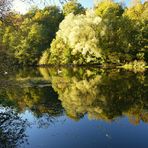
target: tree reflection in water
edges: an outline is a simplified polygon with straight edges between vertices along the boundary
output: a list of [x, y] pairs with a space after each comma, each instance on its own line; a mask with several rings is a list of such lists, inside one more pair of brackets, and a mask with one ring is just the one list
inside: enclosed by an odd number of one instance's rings
[[[90, 119], [109, 121], [113, 121], [119, 117], [125, 116], [128, 117], [130, 122], [134, 124], [139, 124], [139, 121], [148, 122], [148, 80], [147, 73], [138, 73], [126, 72], [116, 69], [111, 70], [94, 68], [47, 68], [41, 68], [40, 72], [35, 70], [27, 72], [27, 70], [18, 72], [12, 77], [9, 78], [14, 80], [10, 81], [9, 85], [6, 83], [6, 86], [0, 87], [0, 104], [3, 106], [7, 106], [12, 107], [16, 109], [18, 113], [23, 113], [28, 109], [34, 117], [36, 123], [38, 128], [48, 128], [52, 124], [56, 122], [57, 117], [63, 115], [63, 108], [67, 116], [75, 120], [80, 120], [86, 113]], [[0, 115], [1, 131], [1, 137], [4, 143], [9, 143], [13, 145], [18, 144], [17, 141], [10, 139], [12, 138], [17, 139], [20, 141], [18, 137], [25, 137], [24, 133], [26, 128], [26, 122], [21, 119], [12, 109], [2, 110]], [[13, 132], [14, 129], [17, 130], [17, 133]], [[19, 126], [15, 127], [19, 122]], [[12, 134], [17, 136], [11, 136]]]
[[25, 131], [27, 127], [29, 125], [27, 121], [22, 119], [13, 109], [9, 108], [0, 107], [0, 147], [3, 148], [12, 147], [10, 148], [16, 147], [20, 145], [25, 142], [27, 143], [27, 134], [26, 136]]
[[68, 116], [73, 119], [78, 120], [86, 114], [88, 114], [89, 119], [103, 120], [110, 121], [122, 116], [127, 116], [132, 123], [137, 124], [141, 121], [148, 122], [148, 99], [147, 101], [148, 93], [148, 88], [147, 83], [148, 77], [143, 73], [136, 74], [131, 72], [126, 72], [116, 69], [111, 70], [103, 69], [74, 68], [66, 69], [67, 68], [54, 69], [40, 69], [41, 72], [45, 79], [51, 79], [53, 88], [58, 94], [64, 108]]
[[48, 82], [42, 78], [40, 78], [39, 72], [36, 70], [28, 70], [24, 69], [22, 70], [17, 70], [17, 72], [9, 78], [9, 74], [8, 73], [7, 80], [3, 78], [1, 80], [0, 78], [0, 82], [2, 82], [3, 81], [5, 85], [1, 85], [1, 83], [0, 84], [0, 104], [3, 106], [11, 107], [16, 108], [17, 112], [20, 113], [24, 113], [27, 109], [34, 116], [35, 122], [39, 128], [48, 128], [52, 123], [53, 125], [57, 117], [63, 114], [63, 109], [61, 105], [61, 101], [59, 99], [58, 101], [58, 96], [55, 92], [51, 86], [51, 84], [48, 84]]

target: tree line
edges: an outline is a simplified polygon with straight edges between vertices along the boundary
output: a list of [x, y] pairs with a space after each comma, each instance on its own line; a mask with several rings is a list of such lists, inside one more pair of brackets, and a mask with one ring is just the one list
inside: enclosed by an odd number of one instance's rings
[[55, 6], [49, 6], [42, 9], [35, 7], [31, 9], [24, 15], [13, 12], [10, 13], [5, 16], [5, 21], [0, 21], [0, 48], [8, 54], [10, 58], [18, 64], [28, 65], [69, 64], [83, 65], [84, 64], [110, 64], [123, 65], [127, 63], [134, 64], [136, 67], [139, 63], [145, 66], [148, 60], [147, 44], [148, 38], [148, 33], [147, 35], [148, 28], [147, 24], [148, 20], [147, 10], [148, 6], [147, 2], [142, 3], [139, 1], [135, 3], [132, 7], [126, 7], [119, 3], [110, 0], [106, 0], [98, 2], [93, 9], [85, 9], [77, 0], [73, 0], [64, 4], [62, 8]]

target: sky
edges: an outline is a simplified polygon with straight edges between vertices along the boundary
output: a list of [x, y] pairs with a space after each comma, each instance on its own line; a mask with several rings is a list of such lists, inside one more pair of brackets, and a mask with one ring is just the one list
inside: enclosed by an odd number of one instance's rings
[[[14, 0], [13, 5], [13, 10], [18, 11], [18, 12], [23, 13], [27, 12], [28, 9], [30, 5], [26, 4], [28, 3], [22, 2], [19, 0]], [[91, 8], [93, 5], [93, 0], [78, 0], [83, 6], [87, 8]], [[126, 5], [129, 5], [131, 1], [132, 0], [125, 0]], [[39, 4], [37, 5], [42, 6], [42, 4], [38, 2], [40, 1], [38, 0], [34, 0]], [[120, 0], [114, 0], [117, 2], [122, 1]], [[54, 1], [59, 1], [57, 0], [56, 0]], [[141, 0], [143, 1], [145, 0]]]

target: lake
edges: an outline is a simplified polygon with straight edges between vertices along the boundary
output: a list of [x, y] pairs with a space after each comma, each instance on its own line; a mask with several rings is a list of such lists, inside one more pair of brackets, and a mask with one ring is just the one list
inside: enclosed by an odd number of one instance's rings
[[134, 147], [139, 148], [148, 148], [148, 71], [138, 72], [127, 71], [120, 69], [104, 69], [97, 67], [47, 67], [45, 68], [26, 68], [22, 69], [18, 68], [9, 69], [6, 71], [1, 72], [0, 79], [0, 148], [11, 148], [15, 147], [22, 148], [100, 148], [130, 148]]

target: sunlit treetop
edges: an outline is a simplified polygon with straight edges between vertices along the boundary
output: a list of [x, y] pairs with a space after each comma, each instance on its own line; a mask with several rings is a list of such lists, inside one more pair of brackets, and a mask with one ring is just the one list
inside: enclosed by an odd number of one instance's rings
[[102, 1], [95, 6], [95, 11], [98, 16], [103, 17], [109, 15], [121, 16], [123, 14], [124, 10], [120, 4], [118, 3], [116, 3], [110, 0], [104, 0], [106, 1]]
[[135, 3], [133, 6], [126, 10], [125, 15], [129, 16], [132, 20], [136, 20], [147, 19], [148, 21], [148, 2], [146, 2], [143, 4], [139, 2], [140, 3]]
[[63, 6], [63, 11], [64, 15], [68, 15], [68, 14], [72, 13], [76, 15], [77, 14], [81, 14], [85, 13], [85, 9], [84, 8], [81, 4], [76, 1], [78, 0], [73, 0], [67, 3]]

